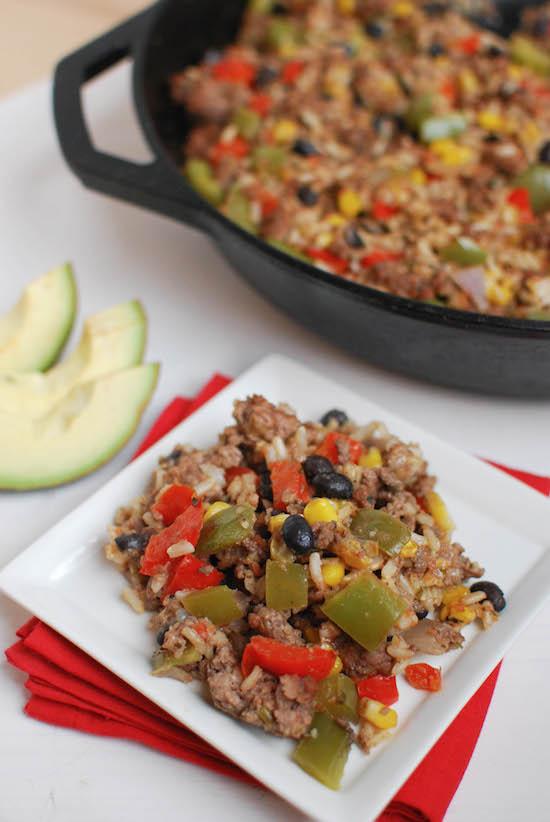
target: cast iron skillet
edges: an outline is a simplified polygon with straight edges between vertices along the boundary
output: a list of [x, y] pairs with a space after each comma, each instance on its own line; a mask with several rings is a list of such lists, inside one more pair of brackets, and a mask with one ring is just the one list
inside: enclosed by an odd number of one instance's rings
[[[380, 366], [438, 383], [488, 393], [524, 397], [550, 397], [550, 322], [509, 319], [442, 308], [401, 298], [340, 279], [280, 252], [239, 228], [207, 203], [185, 182], [178, 169], [182, 140], [190, 124], [181, 108], [171, 105], [166, 82], [171, 73], [199, 60], [207, 48], [221, 47], [234, 40], [245, 4], [242, 0], [163, 0], [65, 58], [56, 68], [54, 91], [55, 120], [61, 147], [68, 164], [85, 185], [207, 231], [242, 277], [281, 309], [323, 337]], [[98, 151], [92, 145], [84, 119], [80, 93], [82, 85], [128, 55], [134, 59], [133, 94], [140, 121], [156, 160], [142, 166]], [[506, 23], [512, 28], [518, 4], [506, 3]]]

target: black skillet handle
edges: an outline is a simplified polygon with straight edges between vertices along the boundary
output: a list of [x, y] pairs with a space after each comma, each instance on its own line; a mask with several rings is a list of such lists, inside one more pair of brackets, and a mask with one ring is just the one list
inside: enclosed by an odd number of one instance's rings
[[159, 157], [149, 164], [139, 164], [99, 151], [93, 146], [86, 124], [82, 105], [81, 88], [88, 81], [128, 56], [134, 56], [156, 8], [154, 6], [135, 16], [63, 59], [56, 67], [53, 92], [54, 116], [58, 137], [63, 154], [70, 167], [86, 186], [110, 195], [195, 225], [200, 225], [204, 207], [200, 198], [177, 175], [166, 159]]

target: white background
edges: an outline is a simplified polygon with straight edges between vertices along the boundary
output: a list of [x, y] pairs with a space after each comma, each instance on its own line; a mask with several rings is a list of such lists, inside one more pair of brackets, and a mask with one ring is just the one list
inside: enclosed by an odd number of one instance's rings
[[[540, 473], [550, 473], [549, 403], [486, 398], [429, 386], [381, 371], [340, 352], [295, 325], [244, 285], [205, 237], [185, 227], [83, 189], [63, 163], [56, 144], [50, 112], [50, 88], [44, 83], [0, 104], [0, 223], [2, 227], [0, 312], [8, 308], [27, 281], [68, 258], [75, 265], [80, 295], [80, 321], [73, 337], [77, 338], [83, 316], [132, 297], [142, 298], [149, 316], [148, 358], [162, 362], [161, 381], [139, 431], [143, 433], [164, 405], [177, 393], [194, 393], [215, 369], [235, 376], [267, 352], [278, 351], [295, 357], [470, 452]], [[0, 661], [0, 822], [120, 822], [154, 817], [173, 822], [194, 811], [203, 820], [295, 820], [301, 817], [277, 798], [127, 742], [100, 739], [44, 725], [23, 716], [23, 676]], [[545, 610], [508, 654], [476, 753], [446, 817], [450, 820], [547, 820], [550, 795], [548, 744], [550, 729], [550, 609]], [[106, 467], [85, 480], [60, 489], [22, 494], [0, 494], [0, 567], [125, 464], [139, 440], [139, 433], [121, 454]], [[135, 156], [144, 156], [129, 117], [128, 75], [122, 70], [90, 88], [87, 101], [94, 133], [104, 146]], [[6, 647], [27, 614], [0, 596], [0, 648]]]

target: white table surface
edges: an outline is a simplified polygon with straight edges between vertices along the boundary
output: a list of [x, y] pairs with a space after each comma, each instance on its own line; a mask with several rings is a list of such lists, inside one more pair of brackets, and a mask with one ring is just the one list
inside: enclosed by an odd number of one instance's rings
[[[158, 389], [139, 430], [142, 434], [164, 405], [177, 393], [194, 392], [216, 368], [234, 376], [264, 354], [275, 351], [292, 355], [469, 451], [541, 473], [550, 472], [549, 403], [485, 398], [430, 386], [380, 371], [327, 345], [271, 307], [239, 279], [204, 236], [181, 225], [85, 190], [64, 165], [56, 144], [50, 110], [50, 86], [44, 82], [0, 104], [0, 223], [2, 227], [0, 311], [7, 308], [27, 281], [66, 259], [74, 262], [80, 290], [80, 317], [131, 297], [140, 297], [147, 307], [150, 330], [148, 356], [164, 365]], [[24, 716], [23, 676], [0, 660], [0, 822], [122, 822], [155, 818], [177, 822], [193, 808], [203, 821], [299, 820], [299, 814], [275, 797], [131, 743], [98, 738], [41, 724]], [[507, 655], [482, 735], [466, 775], [448, 811], [446, 820], [547, 820], [550, 801], [548, 738], [550, 734], [550, 606], [536, 620]], [[17, 494], [0, 494], [0, 567], [125, 464], [139, 439], [139, 433], [117, 458], [89, 478], [56, 490]], [[109, 148], [135, 156], [144, 156], [129, 115], [128, 71], [123, 69], [96, 83], [86, 95], [95, 135]], [[0, 595], [0, 649], [12, 642], [14, 630], [28, 615]]]

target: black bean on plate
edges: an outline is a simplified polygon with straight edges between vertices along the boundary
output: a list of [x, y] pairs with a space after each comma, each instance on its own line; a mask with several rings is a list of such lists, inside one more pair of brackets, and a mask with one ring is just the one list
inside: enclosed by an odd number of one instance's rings
[[338, 499], [351, 499], [353, 494], [353, 484], [345, 475], [336, 472], [320, 474], [314, 478], [313, 483], [316, 493], [320, 496]]
[[328, 411], [322, 416], [320, 421], [322, 425], [328, 425], [331, 421], [335, 421], [337, 425], [341, 426], [347, 423], [349, 419], [345, 412], [337, 408], [333, 408]]
[[282, 527], [282, 536], [287, 546], [295, 553], [299, 555], [305, 555], [312, 552], [315, 548], [315, 544], [313, 532], [309, 524], [303, 516], [296, 514], [286, 518]]
[[334, 471], [334, 467], [330, 460], [325, 457], [318, 455], [309, 455], [304, 461], [302, 465], [306, 478], [311, 482], [317, 475], [325, 473], [331, 473]]
[[494, 583], [489, 581], [482, 581], [475, 583], [470, 587], [470, 591], [473, 593], [481, 591], [485, 593], [486, 597], [492, 604], [494, 609], [497, 613], [503, 610], [506, 606], [506, 602], [504, 594], [500, 587]]

